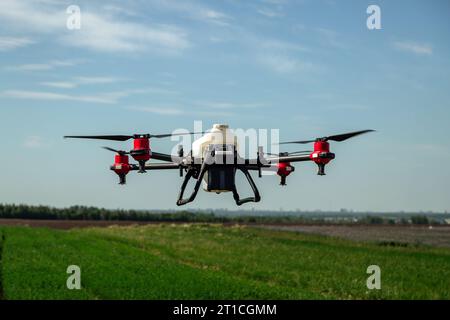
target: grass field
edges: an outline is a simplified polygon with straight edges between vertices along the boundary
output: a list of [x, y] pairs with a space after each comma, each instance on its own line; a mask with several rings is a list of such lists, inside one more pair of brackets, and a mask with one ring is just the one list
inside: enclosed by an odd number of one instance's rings
[[[57, 230], [42, 228], [16, 227], [0, 227], [0, 298], [7, 299], [450, 299], [450, 249], [421, 246], [391, 247], [315, 235], [247, 227], [226, 227], [219, 225], [176, 225], [162, 224], [157, 225]], [[366, 286], [366, 268], [373, 263], [381, 267], [382, 290], [368, 290]], [[68, 290], [66, 286], [68, 265], [77, 265], [81, 267], [82, 290]]]

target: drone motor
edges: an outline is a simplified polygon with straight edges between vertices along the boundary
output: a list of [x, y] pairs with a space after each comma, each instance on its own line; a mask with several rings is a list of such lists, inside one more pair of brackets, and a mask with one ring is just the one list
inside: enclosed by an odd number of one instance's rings
[[117, 153], [115, 156], [115, 160], [114, 164], [111, 168], [119, 177], [119, 184], [123, 185], [126, 184], [126, 176], [129, 172], [131, 169], [129, 162], [129, 158], [128, 155], [121, 153]]
[[135, 136], [133, 143], [134, 148], [130, 152], [130, 153], [133, 158], [133, 159], [137, 161], [139, 165], [139, 173], [145, 173], [145, 163], [151, 158], [150, 141], [150, 140], [147, 135], [140, 135], [136, 137]]
[[290, 162], [279, 162], [277, 165], [277, 175], [281, 176], [280, 177], [280, 184], [281, 186], [285, 186], [286, 184], [286, 177], [290, 175], [291, 173], [295, 171], [295, 167], [291, 166]]
[[325, 165], [329, 163], [335, 156], [335, 154], [330, 152], [329, 145], [328, 141], [318, 140], [314, 142], [314, 150], [310, 155], [311, 160], [317, 164], [318, 166], [318, 175], [325, 175]]

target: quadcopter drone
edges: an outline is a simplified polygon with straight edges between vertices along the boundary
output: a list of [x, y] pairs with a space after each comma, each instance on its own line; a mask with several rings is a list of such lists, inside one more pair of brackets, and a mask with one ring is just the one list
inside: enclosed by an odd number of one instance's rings
[[[258, 171], [258, 177], [262, 177], [262, 170], [274, 169], [280, 178], [280, 185], [286, 185], [286, 179], [295, 169], [290, 162], [312, 161], [318, 165], [318, 175], [325, 176], [325, 167], [336, 155], [330, 151], [329, 141], [335, 141], [340, 142], [348, 139], [375, 130], [364, 130], [318, 138], [311, 140], [280, 142], [280, 144], [301, 144], [314, 143], [313, 151], [281, 152], [277, 154], [268, 153], [266, 158], [262, 147], [258, 147], [257, 157], [253, 159], [241, 158], [237, 150], [238, 144], [237, 138], [226, 124], [214, 124], [211, 130], [200, 138], [194, 141], [190, 152], [185, 156], [182, 146], [179, 146], [177, 155], [173, 155], [155, 152], [150, 149], [150, 138], [161, 138], [196, 133], [166, 134], [155, 135], [151, 134], [117, 135], [74, 136], [65, 136], [65, 138], [98, 139], [102, 140], [123, 141], [134, 139], [134, 148], [129, 152], [106, 147], [102, 147], [116, 153], [114, 164], [109, 168], [119, 176], [119, 184], [125, 184], [127, 174], [131, 171], [137, 171], [144, 174], [147, 170], [179, 170], [180, 178], [186, 172], [176, 204], [180, 206], [191, 202], [195, 199], [202, 183], [204, 191], [217, 193], [232, 192], [236, 205], [241, 205], [250, 202], [259, 202], [261, 198], [260, 194], [249, 171]], [[241, 199], [236, 187], [235, 178], [238, 170], [244, 174], [253, 191], [254, 196]], [[193, 191], [189, 197], [183, 198], [185, 190], [191, 177], [196, 180]], [[162, 163], [147, 163], [150, 159], [160, 160]], [[138, 163], [130, 164], [129, 155]]]

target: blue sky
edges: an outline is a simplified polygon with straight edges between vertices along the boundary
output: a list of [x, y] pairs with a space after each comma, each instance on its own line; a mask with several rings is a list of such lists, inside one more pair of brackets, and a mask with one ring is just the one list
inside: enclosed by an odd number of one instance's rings
[[[64, 206], [78, 204], [119, 208], [174, 208], [181, 180], [175, 171], [149, 173], [145, 176], [130, 174], [127, 187], [117, 186], [117, 176], [108, 170], [114, 155], [99, 148], [104, 142], [62, 140], [64, 134], [124, 134], [142, 132], [165, 133], [177, 128], [192, 129], [194, 120], [202, 120], [206, 128], [215, 123], [228, 123], [232, 128], [279, 128], [282, 140], [302, 139], [368, 128], [377, 129], [375, 133], [332, 145], [336, 158], [327, 168], [327, 177], [318, 177], [313, 163], [296, 164], [296, 173], [288, 178], [288, 187], [280, 188], [277, 176], [257, 179], [263, 198], [259, 204], [247, 205], [245, 209], [332, 209], [349, 208], [357, 210], [449, 210], [450, 112], [450, 6], [448, 1], [316, 1], [309, 0], [209, 1], [165, 1], [161, 0], [103, 1], [11, 0], [0, 2], [0, 138], [1, 156], [0, 202]], [[236, 208], [230, 194], [218, 195], [201, 192], [190, 208]], [[381, 7], [381, 30], [368, 30], [366, 9], [371, 3]], [[73, 3], [81, 8], [81, 30], [68, 30], [66, 8]], [[155, 151], [170, 152], [176, 143], [170, 140], [151, 140]], [[107, 145], [129, 149], [129, 143], [111, 143]], [[245, 184], [239, 182], [242, 193], [250, 192]]]

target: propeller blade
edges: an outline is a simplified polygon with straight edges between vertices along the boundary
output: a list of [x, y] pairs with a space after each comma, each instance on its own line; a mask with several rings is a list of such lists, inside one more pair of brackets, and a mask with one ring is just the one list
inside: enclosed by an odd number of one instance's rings
[[189, 132], [187, 133], [182, 133], [160, 134], [146, 134], [124, 135], [87, 135], [77, 136], [64, 136], [64, 138], [69, 138], [90, 139], [109, 140], [116, 141], [126, 141], [132, 138], [142, 137], [145, 138], [145, 137], [150, 138], [164, 138], [174, 136], [186, 135], [199, 134], [204, 134], [204, 132]]
[[304, 140], [302, 141], [296, 141], [282, 142], [278, 144], [305, 144], [310, 143], [316, 141], [314, 140]]
[[125, 141], [130, 139], [134, 137], [130, 135], [95, 135], [93, 136], [64, 136], [64, 138], [70, 138], [89, 139], [95, 139], [106, 140], [121, 141]]
[[328, 140], [340, 142], [356, 136], [359, 135], [374, 131], [376, 130], [367, 129], [369, 130], [364, 130], [352, 132], [341, 134], [323, 137], [312, 140], [294, 141], [284, 142], [278, 143], [281, 144], [305, 144], [317, 141], [328, 141]]
[[375, 131], [370, 129], [368, 130], [364, 130], [347, 133], [330, 136], [326, 137], [325, 141], [330, 140], [340, 142], [346, 140], [355, 136]]
[[162, 134], [158, 134], [156, 135], [150, 134], [148, 135], [152, 138], [164, 138], [174, 136], [187, 135], [200, 134], [204, 134], [204, 132], [190, 132], [186, 133], [180, 133]]
[[109, 147], [104, 146], [101, 148], [117, 153], [123, 155], [127, 154], [129, 153], [121, 150], [117, 150]]
[[305, 150], [303, 151], [287, 152], [281, 152], [277, 154], [271, 153], [264, 153], [271, 156], [287, 156], [301, 154], [306, 153], [310, 153], [313, 151]]

